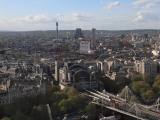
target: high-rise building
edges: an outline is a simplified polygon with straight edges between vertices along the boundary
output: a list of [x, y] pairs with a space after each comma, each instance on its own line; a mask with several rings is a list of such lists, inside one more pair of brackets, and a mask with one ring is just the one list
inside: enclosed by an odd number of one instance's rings
[[77, 28], [75, 32], [75, 39], [82, 38], [84, 38], [84, 36], [82, 32], [82, 29], [81, 28]]
[[59, 31], [58, 27], [59, 25], [57, 21], [56, 23], [56, 38], [58, 41], [59, 37]]
[[95, 48], [96, 44], [96, 29], [94, 28], [92, 28], [92, 33], [91, 46], [93, 48]]

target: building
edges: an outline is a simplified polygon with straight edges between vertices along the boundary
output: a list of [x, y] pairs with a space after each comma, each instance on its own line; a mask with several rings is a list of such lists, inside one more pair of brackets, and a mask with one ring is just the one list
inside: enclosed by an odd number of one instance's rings
[[58, 22], [56, 22], [56, 38], [58, 41], [59, 37], [59, 30], [58, 26], [59, 26]]
[[91, 54], [92, 50], [91, 52], [91, 42], [89, 40], [85, 40], [81, 39], [80, 42], [80, 53], [83, 54]]
[[77, 28], [75, 32], [75, 39], [84, 38], [84, 36], [82, 32], [82, 29], [81, 28]]
[[59, 65], [58, 61], [55, 61], [55, 76], [54, 76], [56, 81], [59, 81]]
[[96, 45], [96, 29], [94, 28], [92, 28], [92, 35], [91, 44], [91, 48], [95, 49]]
[[0, 82], [0, 92], [3, 91], [7, 91], [9, 89], [10, 85], [10, 79], [1, 79]]
[[98, 82], [95, 78], [95, 73], [94, 71], [90, 71], [88, 67], [84, 64], [75, 62], [64, 62], [64, 66], [60, 68], [59, 73], [59, 82], [61, 89], [64, 89], [66, 87], [73, 87], [79, 90], [93, 89], [97, 89], [98, 87]]
[[150, 80], [154, 78], [155, 76], [156, 78], [157, 73], [157, 69], [158, 67], [157, 62], [154, 61], [150, 59], [144, 59], [140, 61], [135, 61], [135, 71], [143, 75], [143, 77], [147, 77], [147, 79], [151, 79]]

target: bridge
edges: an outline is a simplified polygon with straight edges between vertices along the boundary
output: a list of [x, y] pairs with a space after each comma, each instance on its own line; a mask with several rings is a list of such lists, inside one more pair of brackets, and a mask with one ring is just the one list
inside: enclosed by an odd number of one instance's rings
[[84, 94], [89, 97], [92, 98], [92, 103], [103, 107], [116, 112], [126, 115], [139, 120], [160, 120], [160, 98], [156, 101], [154, 105], [149, 106], [140, 104], [132, 92], [127, 85], [122, 91], [120, 94], [116, 95], [114, 95], [105, 91], [101, 92], [97, 91], [86, 91], [86, 92], [82, 94]]

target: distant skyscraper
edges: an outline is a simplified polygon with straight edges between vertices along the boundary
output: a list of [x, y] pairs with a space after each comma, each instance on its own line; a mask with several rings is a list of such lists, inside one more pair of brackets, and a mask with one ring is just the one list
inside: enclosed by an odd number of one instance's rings
[[77, 28], [75, 32], [75, 39], [82, 38], [84, 38], [81, 28]]
[[96, 29], [94, 28], [92, 28], [92, 34], [91, 47], [94, 48], [95, 48], [96, 42]]
[[57, 21], [56, 23], [56, 38], [58, 41], [59, 37], [59, 31], [58, 27], [59, 25]]

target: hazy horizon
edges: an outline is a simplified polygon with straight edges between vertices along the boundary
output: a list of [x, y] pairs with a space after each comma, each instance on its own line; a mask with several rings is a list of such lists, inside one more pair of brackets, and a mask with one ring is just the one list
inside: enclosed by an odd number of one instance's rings
[[[54, 29], [48, 29], [44, 30], [38, 29], [40, 30], [36, 29], [38, 30], [0, 30], [0, 32], [30, 32], [43, 31], [41, 32], [45, 31], [43, 32], [48, 31], [57, 31]], [[101, 29], [103, 30], [97, 29], [95, 30], [100, 31], [146, 31], [144, 30], [148, 31], [152, 30], [156, 31], [160, 31], [160, 29], [129, 29], [119, 30], [121, 29], [113, 30], [107, 30], [103, 29], [105, 30]], [[75, 31], [76, 29], [77, 28], [73, 29], [61, 29], [58, 31]], [[91, 31], [92, 27], [91, 29], [81, 29], [84, 31]]]

